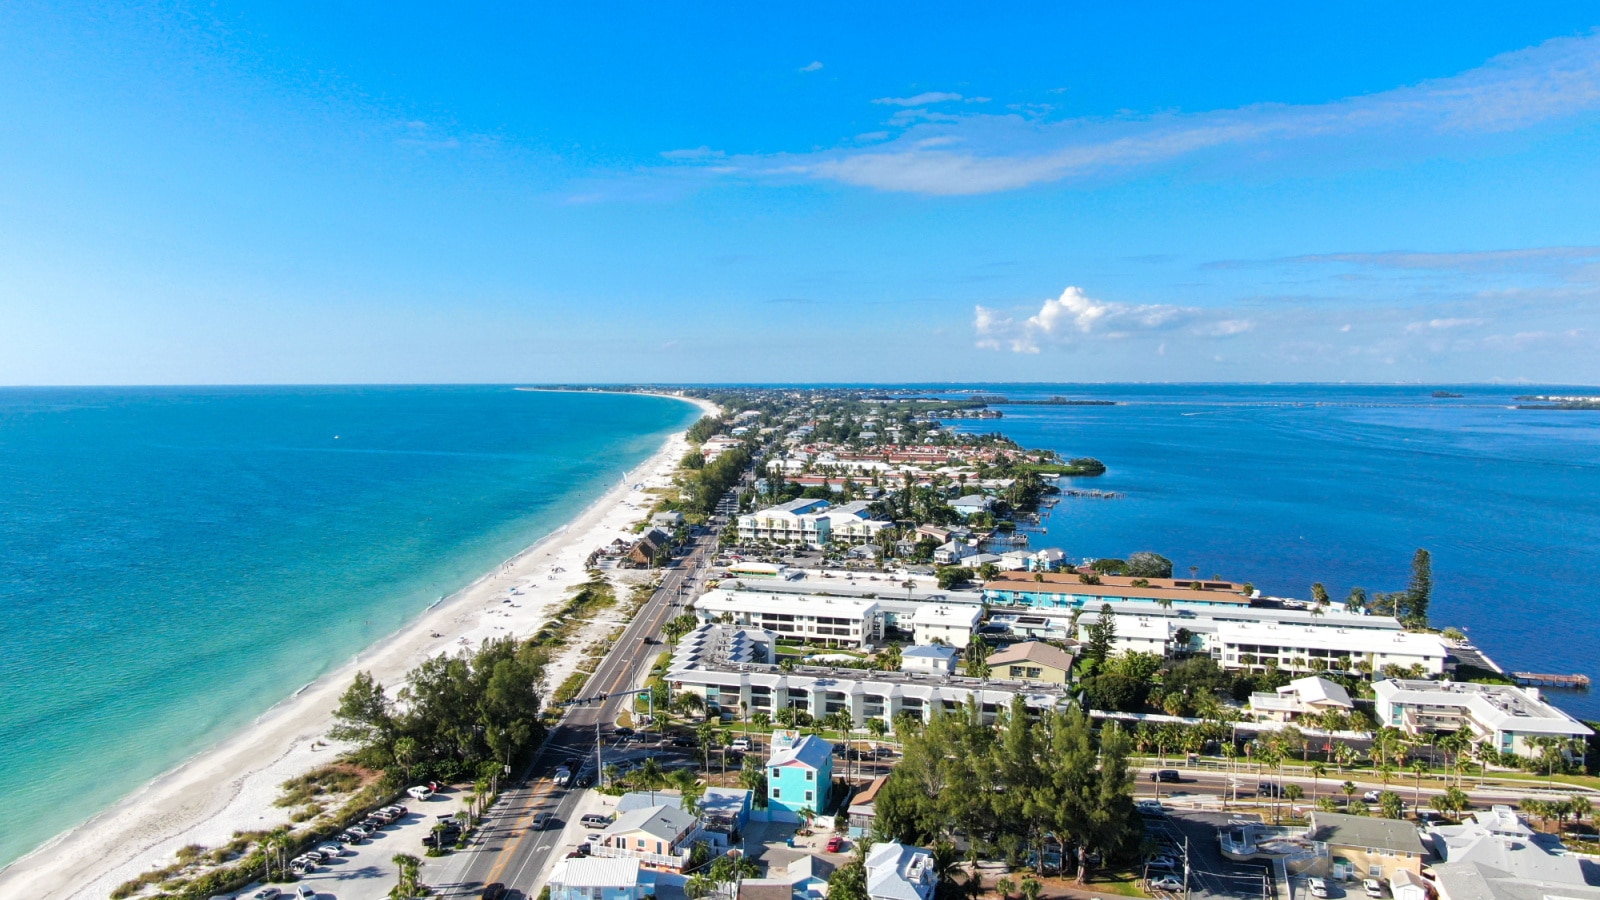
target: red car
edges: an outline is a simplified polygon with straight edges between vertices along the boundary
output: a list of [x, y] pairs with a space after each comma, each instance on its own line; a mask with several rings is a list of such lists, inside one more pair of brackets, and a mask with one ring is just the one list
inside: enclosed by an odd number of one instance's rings
[[827, 841], [825, 847], [826, 852], [834, 853], [841, 852], [844, 846], [844, 839], [837, 835], [830, 837]]

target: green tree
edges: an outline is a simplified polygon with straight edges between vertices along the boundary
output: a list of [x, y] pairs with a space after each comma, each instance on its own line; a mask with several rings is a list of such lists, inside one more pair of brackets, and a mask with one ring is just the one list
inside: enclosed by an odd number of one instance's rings
[[651, 756], [646, 759], [639, 770], [635, 779], [639, 787], [650, 792], [652, 805], [654, 805], [654, 794], [665, 785], [665, 772], [655, 757]]
[[1318, 607], [1327, 606], [1331, 601], [1328, 592], [1322, 583], [1318, 582], [1312, 584], [1311, 589], [1312, 601]]
[[1358, 587], [1353, 587], [1347, 596], [1345, 603], [1345, 607], [1346, 611], [1356, 613], [1362, 612], [1366, 609], [1368, 601], [1367, 593], [1364, 588]]
[[1172, 578], [1172, 562], [1162, 555], [1149, 551], [1140, 551], [1132, 554], [1128, 557], [1124, 574], [1140, 578]]
[[1357, 786], [1351, 781], [1346, 780], [1340, 788], [1346, 797], [1346, 812], [1350, 811], [1353, 796], [1357, 790]]
[[1403, 802], [1399, 794], [1391, 790], [1386, 790], [1380, 793], [1378, 803], [1381, 817], [1391, 819], [1399, 819], [1403, 817]]
[[1433, 585], [1431, 555], [1427, 550], [1418, 548], [1415, 552], [1412, 560], [1411, 575], [1405, 597], [1406, 608], [1404, 618], [1408, 624], [1414, 627], [1426, 627], [1427, 623]]
[[990, 668], [987, 662], [989, 651], [987, 644], [980, 635], [973, 635], [966, 649], [965, 666], [965, 672], [969, 677], [986, 678], [990, 676]]
[[853, 860], [836, 868], [828, 879], [827, 900], [870, 900], [868, 892], [864, 864], [859, 860]]
[[418, 875], [420, 871], [420, 860], [413, 855], [401, 853], [392, 857], [392, 861], [397, 868], [397, 883], [388, 895], [395, 900], [409, 900], [419, 895]]

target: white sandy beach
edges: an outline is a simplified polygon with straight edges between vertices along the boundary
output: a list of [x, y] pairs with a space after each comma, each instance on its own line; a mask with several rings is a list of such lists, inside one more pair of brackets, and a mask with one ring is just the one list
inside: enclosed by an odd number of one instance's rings
[[[681, 432], [574, 520], [418, 617], [411, 624], [263, 714], [251, 726], [166, 773], [106, 811], [61, 835], [0, 872], [0, 897], [103, 899], [119, 884], [153, 868], [171, 863], [178, 848], [191, 844], [213, 847], [226, 843], [235, 832], [287, 825], [289, 810], [272, 806], [283, 781], [330, 761], [339, 750], [325, 742], [337, 701], [357, 670], [367, 670], [391, 689], [400, 683], [405, 672], [427, 658], [493, 637], [530, 634], [539, 628], [549, 608], [585, 579], [584, 561], [591, 551], [630, 531], [649, 509], [654, 497], [634, 489], [665, 485], [687, 447]], [[692, 401], [711, 414], [716, 408], [704, 401]]]

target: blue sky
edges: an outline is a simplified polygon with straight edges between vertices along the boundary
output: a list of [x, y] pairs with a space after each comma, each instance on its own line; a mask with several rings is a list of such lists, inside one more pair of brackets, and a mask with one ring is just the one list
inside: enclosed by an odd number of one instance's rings
[[1055, 380], [1600, 382], [1600, 64], [1600, 16], [1590, 4], [1342, 5], [1335, 9], [1108, 4], [968, 5], [564, 5], [40, 4], [21, 1], [0, 8], [0, 383]]

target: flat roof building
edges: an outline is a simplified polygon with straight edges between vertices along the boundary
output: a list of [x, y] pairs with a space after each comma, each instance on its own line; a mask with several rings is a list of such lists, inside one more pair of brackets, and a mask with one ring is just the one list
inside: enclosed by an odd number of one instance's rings
[[1374, 685], [1376, 713], [1380, 724], [1393, 726], [1411, 734], [1468, 730], [1476, 742], [1486, 743], [1498, 752], [1528, 757], [1537, 756], [1539, 749], [1531, 740], [1543, 737], [1559, 738], [1565, 745], [1565, 753], [1581, 755], [1583, 742], [1593, 731], [1543, 699], [1537, 688], [1457, 682], [1386, 679]]

